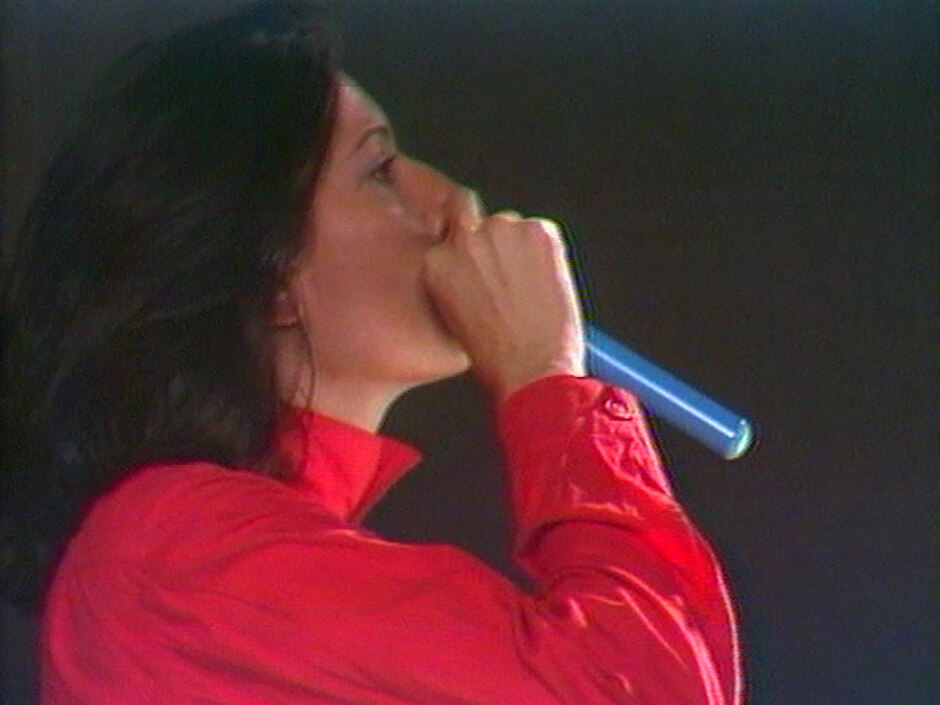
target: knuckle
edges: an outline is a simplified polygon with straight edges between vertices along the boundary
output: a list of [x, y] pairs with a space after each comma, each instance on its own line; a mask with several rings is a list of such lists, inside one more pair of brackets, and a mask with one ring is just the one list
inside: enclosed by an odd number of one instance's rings
[[545, 243], [554, 248], [563, 248], [565, 243], [561, 228], [557, 223], [551, 220], [543, 218], [533, 218], [527, 220], [527, 233], [531, 236]]
[[561, 228], [555, 221], [545, 218], [534, 218], [533, 221], [544, 234], [556, 240], [562, 240]]
[[517, 222], [522, 218], [518, 212], [509, 210], [504, 210], [495, 213], [490, 216], [491, 219], [497, 222], [504, 223], [512, 223]]

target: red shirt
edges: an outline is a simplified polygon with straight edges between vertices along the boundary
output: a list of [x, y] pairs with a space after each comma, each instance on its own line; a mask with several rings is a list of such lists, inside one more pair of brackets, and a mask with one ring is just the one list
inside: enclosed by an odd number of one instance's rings
[[312, 412], [298, 412], [304, 430], [284, 434], [281, 441], [304, 469], [297, 487], [259, 475], [198, 462], [144, 467], [99, 500], [76, 533], [58, 570], [47, 601], [42, 632], [42, 705], [114, 704], [339, 705], [560, 704], [726, 705], [740, 702], [739, 660], [731, 606], [715, 557], [674, 500], [635, 398], [594, 379], [557, 375], [528, 384], [497, 407], [496, 419], [513, 499], [515, 556], [537, 586], [530, 595], [469, 553], [451, 545], [393, 543], [359, 526], [359, 520], [390, 486], [421, 458], [417, 451], [402, 443]]

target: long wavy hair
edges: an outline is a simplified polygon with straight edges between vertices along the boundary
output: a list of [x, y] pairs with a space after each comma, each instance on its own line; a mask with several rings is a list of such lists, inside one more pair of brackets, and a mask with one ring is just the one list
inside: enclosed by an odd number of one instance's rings
[[300, 251], [302, 226], [332, 128], [338, 69], [335, 36], [314, 4], [265, 0], [225, 17], [135, 48], [105, 76], [76, 130], [54, 158], [22, 227], [5, 270], [2, 503], [0, 526], [0, 586], [7, 599], [34, 611], [41, 602], [44, 555], [54, 557], [91, 500], [137, 467], [152, 462], [207, 460], [229, 467], [286, 477], [291, 473], [272, 449], [280, 408], [272, 368], [269, 309], [288, 263]]

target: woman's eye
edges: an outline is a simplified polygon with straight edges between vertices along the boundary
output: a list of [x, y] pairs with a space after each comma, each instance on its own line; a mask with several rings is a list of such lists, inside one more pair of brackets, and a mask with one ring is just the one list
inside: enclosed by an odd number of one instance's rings
[[384, 185], [394, 185], [395, 181], [394, 164], [395, 160], [395, 156], [390, 156], [385, 159], [376, 167], [372, 170], [372, 177], [378, 182]]

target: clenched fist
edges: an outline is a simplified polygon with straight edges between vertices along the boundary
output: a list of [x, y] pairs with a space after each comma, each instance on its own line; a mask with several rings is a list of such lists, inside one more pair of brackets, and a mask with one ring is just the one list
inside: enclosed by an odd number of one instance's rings
[[584, 375], [584, 341], [582, 315], [560, 228], [552, 221], [539, 218], [522, 218], [517, 213], [503, 212], [486, 217], [481, 214], [478, 200], [471, 191], [456, 190], [448, 201], [445, 238], [427, 252], [423, 275], [430, 297], [451, 334], [463, 345], [482, 384], [501, 401], [528, 382], [552, 374]]

